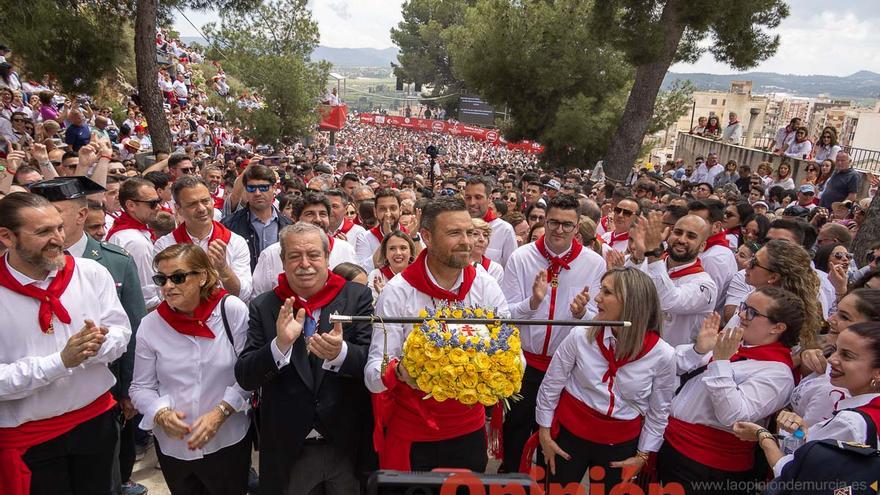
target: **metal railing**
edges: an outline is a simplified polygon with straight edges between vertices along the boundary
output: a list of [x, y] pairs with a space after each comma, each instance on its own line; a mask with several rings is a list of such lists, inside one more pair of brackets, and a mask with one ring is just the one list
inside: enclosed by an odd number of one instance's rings
[[[863, 172], [880, 173], [880, 151], [854, 147], [850, 146], [842, 146], [842, 150], [848, 154], [852, 160], [852, 168]], [[775, 139], [772, 137], [761, 137], [757, 136], [753, 138], [750, 148], [768, 152], [773, 152], [770, 148], [770, 143]], [[747, 137], [741, 137], [740, 146], [745, 146]]]

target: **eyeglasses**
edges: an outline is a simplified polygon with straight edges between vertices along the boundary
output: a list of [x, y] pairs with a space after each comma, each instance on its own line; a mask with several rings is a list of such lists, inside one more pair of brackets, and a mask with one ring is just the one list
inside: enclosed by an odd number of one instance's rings
[[865, 259], [868, 264], [872, 263], [876, 260], [880, 260], [880, 256], [875, 255], [874, 251], [869, 251], [871, 252], [868, 252]]
[[184, 167], [186, 168], [181, 168], [177, 169], [180, 173], [190, 175], [194, 173], [194, 168], [190, 167]]
[[262, 184], [264, 185], [246, 185], [245, 187], [247, 192], [252, 193], [259, 191], [259, 192], [263, 193], [268, 192], [271, 186], [267, 184]]
[[144, 200], [134, 199], [131, 201], [134, 201], [140, 203], [147, 204], [150, 208], [151, 209], [156, 209], [162, 201], [158, 199], [152, 200]]
[[517, 202], [517, 198], [515, 197], [510, 197], [506, 199], [506, 201], [511, 203], [515, 203]]
[[844, 260], [844, 259], [848, 260], [848, 261], [853, 259], [853, 255], [851, 253], [847, 252], [835, 252], [837, 253], [832, 253], [832, 257], [837, 260]]
[[25, 122], [25, 119], [21, 118], [12, 118], [11, 121], [13, 123], [20, 123]]
[[751, 321], [757, 316], [761, 316], [766, 318], [775, 324], [777, 322], [767, 315], [759, 312], [757, 309], [749, 305], [744, 301], [740, 303], [738, 312], [741, 314], [741, 319], [747, 321]]
[[771, 273], [775, 273], [774, 271], [769, 268], [764, 266], [759, 263], [756, 256], [753, 256], [748, 262], [747, 266], [749, 269], [753, 269], [757, 267], [761, 268]]
[[171, 275], [166, 275], [159, 273], [153, 276], [152, 275], [152, 280], [156, 286], [160, 287], [164, 287], [169, 280], [175, 285], [179, 285], [184, 283], [189, 276], [194, 275], [200, 273], [199, 271], [192, 271], [188, 272], [180, 273], [175, 273]]
[[622, 215], [628, 217], [633, 215], [636, 213], [633, 211], [629, 210], [619, 207], [615, 207], [613, 211], [616, 214]]
[[551, 219], [546, 222], [546, 227], [552, 231], [561, 229], [565, 233], [571, 233], [577, 226], [577, 224], [570, 222], [560, 222], [554, 219]]

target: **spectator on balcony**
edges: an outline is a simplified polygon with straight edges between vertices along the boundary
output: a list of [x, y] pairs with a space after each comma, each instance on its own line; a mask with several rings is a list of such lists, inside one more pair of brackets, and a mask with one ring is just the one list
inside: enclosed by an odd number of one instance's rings
[[738, 118], [737, 114], [734, 112], [729, 112], [729, 124], [724, 130], [722, 137], [722, 142], [735, 145], [740, 145], [743, 134], [743, 128], [741, 123]]
[[782, 162], [777, 169], [775, 176], [769, 187], [772, 188], [779, 185], [783, 190], [791, 190], [795, 189], [795, 184], [791, 175], [791, 165], [787, 162]]
[[838, 144], [838, 138], [836, 129], [827, 125], [823, 130], [814, 148], [814, 162], [821, 163], [827, 159], [833, 162], [842, 148]]
[[813, 143], [808, 138], [808, 129], [805, 127], [799, 127], [796, 132], [794, 141], [793, 141], [784, 148], [783, 155], [787, 157], [806, 160], [812, 154]]
[[826, 183], [822, 194], [820, 198], [820, 206], [830, 209], [833, 202], [852, 201], [856, 199], [860, 184], [860, 174], [851, 167], [851, 159], [847, 152], [840, 151], [836, 156], [835, 163], [835, 170]]
[[699, 117], [697, 125], [691, 129], [690, 134], [699, 136], [703, 136], [707, 125], [708, 119], [705, 117]]
[[730, 159], [725, 165], [723, 171], [714, 177], [714, 188], [718, 188], [726, 184], [736, 184], [740, 177], [737, 171], [737, 161]]
[[768, 147], [775, 154], [782, 154], [783, 149], [795, 139], [795, 133], [798, 128], [801, 127], [801, 119], [797, 117], [791, 119], [790, 124], [778, 130], [774, 139]]
[[323, 104], [333, 106], [339, 106], [340, 102], [338, 97], [336, 88], [332, 88], [324, 97]]
[[720, 136], [722, 131], [719, 122], [718, 117], [712, 114], [708, 119], [708, 123], [704, 130], [703, 136], [713, 138], [717, 138]]

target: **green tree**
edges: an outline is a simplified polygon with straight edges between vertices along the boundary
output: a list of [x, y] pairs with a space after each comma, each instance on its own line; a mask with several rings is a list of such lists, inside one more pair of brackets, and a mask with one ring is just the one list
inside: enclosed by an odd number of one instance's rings
[[325, 62], [316, 63], [309, 61], [309, 55], [317, 45], [319, 36], [317, 24], [311, 17], [306, 0], [275, 0], [264, 3], [249, 11], [243, 12], [226, 11], [221, 14], [220, 24], [205, 26], [206, 34], [219, 49], [228, 72], [266, 99], [264, 107], [251, 111], [232, 110], [234, 114], [250, 127], [255, 136], [266, 141], [288, 141], [306, 134], [313, 130], [318, 118], [315, 108], [326, 85], [330, 66]]
[[590, 28], [593, 4], [582, 0], [534, 1], [480, 0], [467, 9], [463, 23], [448, 30], [449, 46], [454, 72], [468, 87], [497, 108], [507, 108], [509, 119], [502, 125], [506, 138], [539, 140], [545, 147], [545, 156], [552, 164], [583, 166], [600, 158], [608, 146], [611, 135], [619, 120], [631, 76], [631, 69], [620, 53], [605, 46]]
[[676, 80], [668, 91], [661, 92], [658, 96], [654, 106], [654, 111], [649, 125], [647, 131], [648, 134], [652, 134], [666, 130], [673, 124], [690, 109], [693, 101], [692, 96], [696, 88], [692, 82], [688, 80]]
[[101, 81], [114, 76], [116, 69], [130, 57], [130, 44], [125, 38], [125, 25], [122, 12], [100, 2], [87, 2], [43, 0], [34, 0], [26, 2], [8, 2], [0, 19], [0, 29], [3, 33], [4, 42], [13, 49], [15, 59], [24, 62], [23, 72], [38, 79], [47, 74], [54, 76], [67, 93], [95, 93]]
[[[776, 52], [780, 37], [768, 34], [767, 30], [776, 28], [789, 12], [787, 4], [782, 0], [741, 0], [733, 2], [721, 2], [702, 0], [603, 0], [595, 3], [594, 15], [589, 18], [593, 31], [603, 36], [609, 45], [623, 50], [627, 59], [636, 69], [634, 82], [619, 125], [615, 132], [604, 164], [606, 174], [615, 179], [625, 179], [636, 159], [643, 139], [651, 121], [655, 102], [664, 77], [670, 65], [679, 61], [694, 61], [707, 51], [718, 61], [725, 63], [738, 70], [745, 70], [768, 58]], [[711, 43], [706, 48], [702, 42], [711, 37]]]

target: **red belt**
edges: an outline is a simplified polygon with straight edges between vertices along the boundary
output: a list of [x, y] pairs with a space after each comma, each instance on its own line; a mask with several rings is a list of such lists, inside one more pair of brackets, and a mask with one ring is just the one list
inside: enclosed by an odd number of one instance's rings
[[525, 351], [523, 351], [524, 357], [525, 355], [527, 365], [546, 373], [552, 359], [552, 356], [544, 354], [537, 354]]
[[21, 456], [30, 448], [53, 439], [102, 414], [114, 407], [117, 403], [109, 392], [105, 392], [93, 402], [77, 410], [68, 412], [56, 417], [27, 422], [16, 427], [6, 428], [0, 428], [0, 493], [7, 495], [28, 495], [30, 490], [31, 473]]
[[732, 433], [710, 426], [685, 422], [670, 416], [664, 435], [665, 440], [677, 451], [686, 457], [696, 462], [719, 470], [731, 472], [742, 472], [752, 469], [754, 462], [754, 455], [755, 443], [740, 440]]

